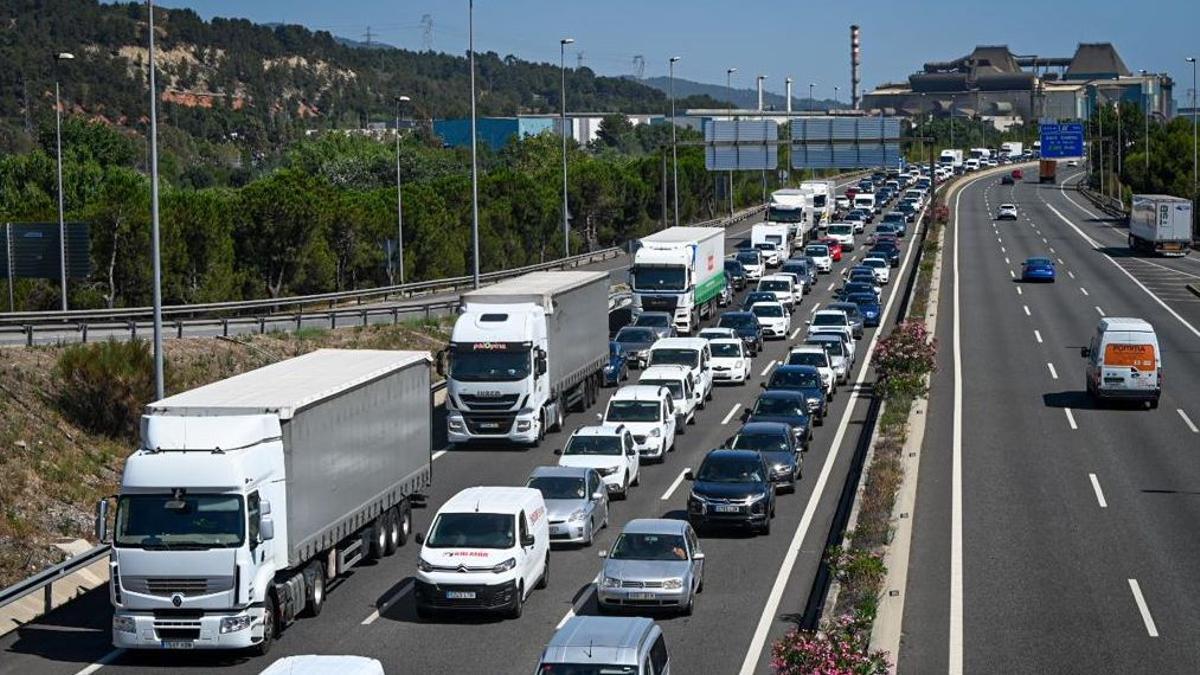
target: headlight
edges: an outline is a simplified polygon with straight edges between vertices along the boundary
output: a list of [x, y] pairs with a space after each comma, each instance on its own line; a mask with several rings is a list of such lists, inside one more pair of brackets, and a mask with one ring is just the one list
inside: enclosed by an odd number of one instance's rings
[[655, 437], [660, 437], [661, 435], [661, 430], [658, 428], [653, 428], [649, 433], [650, 436]]
[[463, 422], [459, 420], [455, 420], [451, 419], [448, 423], [449, 429], [453, 431], [461, 431], [465, 428]]
[[603, 587], [608, 588], [620, 588], [622, 583], [620, 579], [606, 576], [603, 580]]
[[683, 580], [679, 578], [671, 578], [673, 579], [668, 579], [663, 582], [663, 588], [670, 590], [675, 590], [679, 589], [683, 587]]
[[612, 475], [619, 471], [619, 467], [610, 467], [606, 468], [600, 468], [596, 470], [603, 476], [607, 476]]
[[[119, 632], [132, 633], [136, 632], [136, 623], [132, 617], [115, 616], [114, 614], [112, 622], [113, 630]], [[226, 632], [224, 629], [224, 619], [222, 622], [222, 632]]]
[[232, 617], [223, 617], [220, 622], [219, 631], [221, 634], [234, 633], [249, 628], [253, 619], [249, 616], [234, 616]]
[[568, 519], [569, 521], [574, 522], [582, 521], [586, 517], [586, 513], [583, 509], [579, 509], [572, 513]]
[[755, 495], [751, 495], [746, 498], [746, 504], [754, 504], [763, 500], [768, 496], [766, 492]]
[[510, 558], [493, 567], [491, 572], [498, 574], [506, 572], [515, 568], [516, 564], [515, 558]]
[[532, 425], [532, 421], [528, 420], [519, 420], [517, 423], [517, 432], [527, 431], [531, 429]]
[[418, 570], [425, 573], [429, 573], [434, 571], [434, 566], [430, 564], [423, 559], [418, 557]]

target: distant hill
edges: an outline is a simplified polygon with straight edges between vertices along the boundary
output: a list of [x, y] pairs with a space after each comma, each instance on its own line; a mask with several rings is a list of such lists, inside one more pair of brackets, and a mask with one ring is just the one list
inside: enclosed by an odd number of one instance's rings
[[[732, 101], [737, 108], [753, 108], [757, 106], [757, 90], [753, 88], [746, 89], [730, 88], [719, 85], [698, 82], [675, 77], [675, 96], [682, 98], [694, 96], [702, 96], [721, 101]], [[670, 78], [662, 76], [640, 79], [628, 78], [666, 93], [670, 92]], [[764, 90], [764, 106], [770, 109], [786, 110], [786, 96]], [[802, 92], [800, 86], [795, 86], [793, 93], [793, 111], [806, 110], [810, 104], [806, 97], [797, 97], [796, 93], [807, 94], [807, 85]], [[817, 98], [813, 104], [818, 109], [849, 107], [846, 101], [836, 102], [831, 99]]]

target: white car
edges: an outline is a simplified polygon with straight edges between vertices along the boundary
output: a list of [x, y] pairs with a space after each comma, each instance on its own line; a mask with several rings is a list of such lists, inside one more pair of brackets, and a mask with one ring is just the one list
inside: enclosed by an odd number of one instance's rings
[[1018, 209], [1015, 204], [1005, 203], [1000, 205], [997, 213], [996, 220], [1018, 220]]
[[776, 267], [781, 263], [782, 253], [780, 249], [776, 244], [769, 242], [763, 242], [753, 246], [762, 254], [765, 265], [769, 267]]
[[808, 322], [808, 333], [810, 337], [816, 333], [824, 331], [831, 332], [835, 329], [840, 333], [844, 331], [851, 341], [853, 341], [853, 328], [846, 313], [840, 310], [821, 310], [814, 313]]
[[829, 355], [822, 346], [805, 344], [794, 348], [790, 351], [786, 360], [786, 365], [805, 365], [815, 367], [820, 373], [826, 393], [827, 400], [832, 400], [833, 396], [836, 391], [838, 378]]
[[640, 480], [638, 452], [631, 431], [624, 425], [611, 426], [605, 425], [590, 425], [577, 428], [562, 449], [555, 452], [559, 457], [559, 466], [595, 469], [600, 475], [610, 495], [625, 499], [629, 487], [638, 485]]
[[851, 205], [850, 199], [844, 196], [837, 196], [834, 202], [837, 210], [845, 211], [850, 209]]
[[695, 387], [702, 397], [698, 405], [699, 409], [703, 409], [706, 401], [712, 399], [712, 388], [711, 351], [707, 340], [700, 338], [674, 337], [657, 340], [651, 347], [646, 364], [651, 367], [661, 365], [681, 365], [690, 369]]
[[849, 251], [854, 249], [855, 243], [855, 239], [854, 235], [856, 226], [852, 223], [836, 223], [829, 226], [827, 236], [841, 245], [843, 251]]
[[813, 258], [818, 272], [823, 273], [829, 273], [832, 269], [832, 257], [828, 246], [821, 244], [811, 244], [806, 246], [804, 252], [806, 256]]
[[673, 401], [668, 388], [645, 385], [627, 385], [618, 389], [611, 397], [604, 413], [597, 416], [606, 425], [624, 425], [631, 432], [640, 460], [665, 462], [666, 453], [674, 448], [676, 418]]
[[759, 302], [753, 304], [750, 310], [756, 317], [763, 330], [763, 338], [771, 338], [786, 339], [791, 329], [791, 315], [786, 308], [780, 302]]
[[1079, 167], [1080, 165], [1079, 160], [1075, 159], [1071, 159], [1067, 161], [1067, 166], [1070, 167]]
[[738, 252], [735, 257], [736, 260], [742, 263], [748, 281], [755, 281], [762, 277], [765, 271], [765, 263], [762, 253], [756, 250], [744, 250]]
[[736, 337], [715, 339], [710, 342], [712, 353], [713, 376], [715, 382], [730, 382], [738, 384], [745, 384], [750, 377], [752, 361], [744, 343], [741, 339]]
[[640, 375], [638, 385], [665, 386], [670, 392], [678, 422], [676, 429], [676, 434], [683, 434], [685, 425], [694, 424], [697, 409], [702, 400], [695, 381], [689, 367], [682, 365], [658, 365], [645, 368]]
[[875, 257], [870, 257], [863, 260], [861, 265], [872, 268], [877, 283], [881, 285], [886, 285], [890, 279], [890, 264], [886, 259]]
[[759, 280], [756, 290], [773, 293], [778, 301], [791, 311], [795, 305], [796, 292], [795, 283], [795, 277], [790, 275], [771, 274]]
[[848, 214], [845, 219], [845, 221], [853, 226], [853, 230], [855, 234], [861, 233], [865, 232], [866, 218], [860, 214]]

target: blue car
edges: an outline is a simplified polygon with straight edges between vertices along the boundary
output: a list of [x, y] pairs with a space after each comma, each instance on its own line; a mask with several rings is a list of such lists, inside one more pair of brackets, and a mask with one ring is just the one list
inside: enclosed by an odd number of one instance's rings
[[743, 423], [764, 422], [779, 422], [790, 425], [794, 433], [797, 446], [806, 452], [813, 437], [812, 421], [804, 394], [794, 391], [777, 390], [762, 392], [752, 407], [745, 409], [742, 418]]
[[799, 392], [804, 395], [809, 413], [815, 420], [824, 420], [827, 411], [826, 392], [819, 370], [815, 366], [792, 365], [783, 365], [778, 367], [772, 372], [769, 381], [760, 385], [769, 392], [778, 390]]
[[1043, 257], [1029, 257], [1022, 265], [1021, 281], [1026, 282], [1046, 282], [1053, 283], [1056, 277], [1055, 264], [1051, 259]]
[[685, 479], [693, 482], [687, 505], [689, 522], [699, 531], [704, 532], [711, 526], [726, 525], [747, 527], [760, 534], [769, 535], [775, 511], [775, 490], [770, 478], [770, 470], [760, 452], [745, 450], [716, 449], [708, 452], [697, 471], [685, 471]]
[[610, 341], [609, 346], [609, 358], [604, 370], [605, 386], [616, 386], [622, 381], [628, 379], [629, 357], [620, 343], [615, 341]]
[[873, 292], [861, 292], [857, 293], [851, 293], [845, 300], [855, 303], [859, 308], [860, 313], [862, 314], [864, 327], [878, 327], [881, 321], [883, 308], [878, 299]]
[[763, 348], [763, 336], [762, 327], [753, 313], [745, 311], [729, 311], [721, 314], [716, 327], [733, 329], [738, 337], [742, 339], [747, 349], [753, 357]]

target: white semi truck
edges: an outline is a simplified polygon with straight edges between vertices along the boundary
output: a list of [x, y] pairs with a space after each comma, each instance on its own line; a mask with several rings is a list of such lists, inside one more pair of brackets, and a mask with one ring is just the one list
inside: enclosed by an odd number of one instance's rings
[[538, 445], [549, 429], [562, 429], [568, 406], [584, 411], [597, 400], [608, 355], [608, 311], [609, 275], [605, 272], [567, 271], [533, 272], [463, 294], [449, 349], [438, 356], [438, 368], [447, 378], [447, 419], [449, 443], [459, 444], [484, 441]]
[[692, 334], [698, 330], [700, 319], [714, 314], [725, 282], [724, 267], [724, 229], [708, 227], [673, 227], [655, 233], [640, 240], [631, 271], [634, 315], [647, 311], [663, 311], [672, 313], [677, 331], [683, 334]]
[[1002, 142], [999, 152], [1000, 157], [1015, 160], [1020, 158], [1024, 151], [1023, 142], [1010, 142]]
[[[249, 649], [266, 654], [281, 628], [303, 613], [314, 616], [322, 611], [328, 583], [359, 561], [388, 556], [405, 543], [411, 529], [410, 508], [431, 485], [432, 417], [429, 352], [320, 350], [149, 403], [141, 419], [141, 446], [126, 460], [111, 531], [110, 598], [113, 605], [112, 642], [126, 649]], [[109, 540], [109, 499], [97, 504], [96, 534], [101, 541]]]
[[811, 215], [807, 224], [808, 228], [807, 232], [814, 232], [834, 221], [836, 184], [833, 180], [817, 180], [802, 181], [799, 189], [809, 194], [808, 204], [811, 208]]
[[1129, 218], [1129, 247], [1135, 251], [1180, 256], [1187, 255], [1193, 240], [1193, 206], [1191, 200], [1165, 195], [1139, 195], [1132, 196], [1132, 206]]
[[814, 194], [808, 190], [791, 188], [774, 191], [771, 195], [764, 219], [764, 223], [781, 224], [787, 224], [790, 230], [790, 238], [796, 241], [803, 241], [808, 232], [812, 230], [815, 210], [813, 206]]

